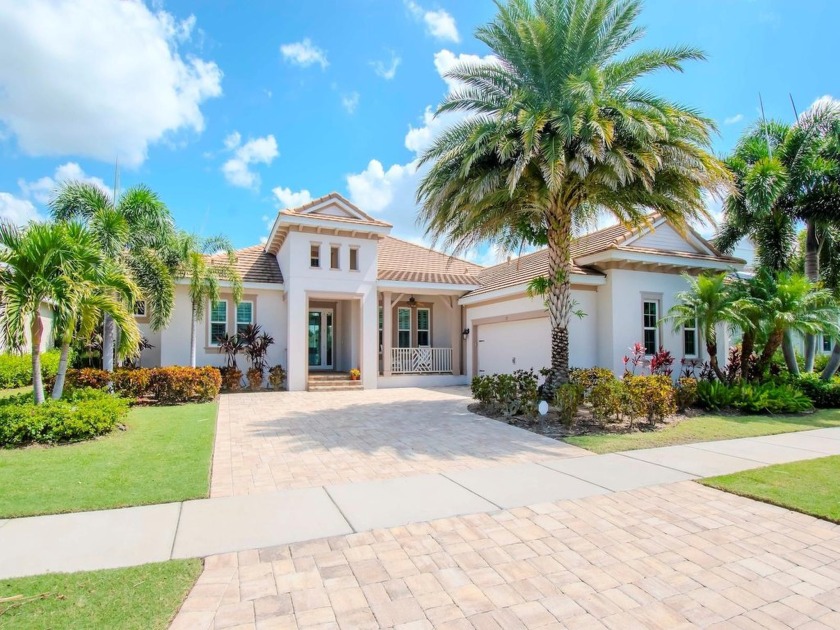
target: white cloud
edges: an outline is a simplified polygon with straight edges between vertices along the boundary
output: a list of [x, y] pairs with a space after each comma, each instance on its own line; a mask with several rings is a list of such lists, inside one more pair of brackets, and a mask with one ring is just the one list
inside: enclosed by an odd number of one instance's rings
[[397, 69], [401, 62], [401, 58], [391, 51], [391, 55], [390, 62], [386, 62], [379, 60], [374, 61], [370, 64], [374, 69], [375, 73], [386, 80], [391, 80], [396, 76]]
[[29, 155], [81, 155], [111, 162], [117, 156], [125, 166], [136, 166], [144, 162], [149, 146], [179, 131], [203, 132], [204, 120], [200, 107], [205, 100], [222, 95], [222, 72], [215, 63], [182, 53], [181, 46], [188, 41], [196, 22], [193, 15], [182, 21], [163, 11], [153, 13], [143, 2], [114, 0], [79, 0], [72, 2], [54, 2], [47, 0], [0, 3], [0, 122], [15, 139], [21, 151]]
[[258, 164], [270, 164], [279, 154], [276, 141], [273, 135], [248, 140], [245, 144], [241, 144], [241, 135], [235, 131], [224, 138], [224, 146], [229, 151], [233, 151], [234, 155], [223, 164], [222, 171], [226, 179], [231, 185], [244, 188], [257, 189], [260, 183], [260, 176], [249, 167]]
[[307, 67], [316, 63], [320, 65], [323, 70], [329, 65], [325, 51], [315, 46], [309, 38], [305, 38], [301, 41], [280, 45], [280, 50], [283, 58], [293, 64], [303, 67]]
[[34, 198], [38, 203], [47, 204], [61, 183], [69, 181], [89, 183], [94, 185], [110, 196], [113, 194], [113, 189], [106, 184], [101, 178], [87, 175], [77, 162], [68, 162], [57, 167], [53, 176], [44, 176], [34, 181], [28, 182], [19, 178], [18, 183], [24, 196], [28, 198]]
[[386, 171], [378, 160], [372, 159], [365, 170], [360, 173], [347, 175], [347, 184], [351, 200], [366, 212], [381, 213], [387, 210], [399, 209], [407, 207], [413, 208], [416, 183], [417, 164], [413, 161], [405, 165], [394, 164]]
[[724, 119], [724, 125], [730, 125], [735, 124], [742, 121], [744, 117], [742, 113], [738, 113], [738, 114], [728, 117]]
[[428, 34], [437, 39], [447, 41], [451, 41], [456, 43], [460, 42], [460, 36], [458, 32], [455, 20], [448, 12], [442, 9], [438, 10], [427, 10], [412, 0], [405, 0], [405, 5], [409, 12], [415, 19], [424, 23]]
[[306, 204], [313, 200], [310, 191], [306, 189], [298, 191], [293, 191], [289, 188], [278, 187], [272, 189], [273, 196], [280, 202], [281, 209], [298, 207]]
[[354, 114], [359, 104], [360, 96], [358, 92], [355, 91], [348, 94], [343, 94], [341, 97], [341, 101], [342, 107], [346, 110], [348, 114]]
[[18, 198], [9, 193], [4, 192], [0, 192], [0, 220], [8, 222], [18, 226], [22, 226], [32, 221], [39, 221], [43, 220], [36, 207], [28, 200]]

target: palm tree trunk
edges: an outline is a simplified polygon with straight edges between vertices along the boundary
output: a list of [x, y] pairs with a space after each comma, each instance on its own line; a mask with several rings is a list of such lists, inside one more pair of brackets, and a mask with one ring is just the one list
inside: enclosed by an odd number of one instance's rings
[[751, 380], [753, 376], [751, 366], [751, 357], [754, 351], [755, 339], [755, 333], [752, 331], [745, 331], [742, 336], [741, 351], [741, 378], [746, 381]]
[[191, 328], [190, 351], [190, 366], [194, 368], [196, 367], [197, 340], [197, 324], [194, 309], [191, 310]]
[[[805, 275], [810, 282], [815, 283], [819, 282], [820, 277], [819, 258], [819, 242], [816, 232], [816, 225], [813, 219], [806, 222], [806, 243], [804, 265], [804, 269]], [[808, 334], [805, 337], [805, 357], [804, 370], [807, 374], [813, 371], [817, 344], [817, 340], [816, 335]]]
[[103, 350], [102, 363], [103, 370], [109, 372], [113, 372], [114, 368], [114, 355], [115, 333], [115, 327], [113, 319], [107, 313], [104, 315], [103, 328], [103, 339], [102, 346]]
[[42, 340], [43, 330], [43, 325], [40, 313], [36, 308], [32, 318], [31, 331], [31, 340], [32, 374], [34, 402], [37, 405], [44, 403], [44, 392], [41, 368], [41, 363], [40, 348]]
[[726, 381], [725, 375], [719, 366], [718, 353], [718, 349], [716, 341], [714, 342], [707, 341], [706, 347], [709, 358], [709, 363], [717, 378], [722, 382]]
[[776, 351], [782, 345], [784, 334], [782, 330], [774, 330], [768, 337], [768, 338], [759, 360], [756, 371], [757, 372], [756, 377], [759, 378], [765, 374]]
[[833, 350], [828, 363], [821, 376], [821, 379], [825, 381], [830, 381], [833, 377], [840, 367], [840, 341], [836, 341], [834, 345]]
[[70, 343], [66, 341], [62, 343], [59, 365], [51, 396], [55, 400], [60, 399], [63, 393], [66, 378], [66, 374], [68, 367]]
[[800, 373], [790, 332], [788, 330], [784, 335], [782, 345], [783, 353], [788, 370], [792, 376], [799, 377]]
[[553, 392], [558, 386], [569, 382], [569, 325], [572, 307], [570, 277], [572, 268], [571, 253], [571, 242], [572, 236], [571, 213], [558, 207], [550, 220], [548, 233], [549, 269], [549, 289], [547, 303], [550, 317], [551, 331], [551, 371], [546, 384], [547, 395], [553, 396]]

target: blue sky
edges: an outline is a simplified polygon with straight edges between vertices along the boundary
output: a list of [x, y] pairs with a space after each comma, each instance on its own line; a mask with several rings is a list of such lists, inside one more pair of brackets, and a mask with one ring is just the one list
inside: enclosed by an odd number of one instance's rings
[[[420, 176], [413, 162], [432, 136], [452, 120], [431, 118], [431, 113], [449, 88], [440, 74], [465, 55], [485, 56], [490, 52], [472, 37], [476, 27], [492, 18], [495, 6], [488, 0], [323, 0], [293, 1], [168, 0], [143, 3], [130, 0], [27, 1], [0, 5], [0, 216], [19, 222], [46, 215], [45, 201], [56, 182], [69, 178], [89, 179], [111, 187], [116, 157], [121, 161], [121, 187], [143, 182], [162, 194], [181, 227], [205, 235], [224, 233], [239, 247], [258, 243], [279, 208], [337, 190], [371, 213], [396, 225], [393, 234], [417, 240], [423, 231], [415, 225], [414, 189]], [[840, 5], [832, 0], [647, 0], [641, 21], [649, 30], [644, 46], [694, 45], [706, 51], [709, 61], [689, 64], [684, 74], [663, 73], [646, 82], [655, 90], [701, 110], [720, 124], [715, 150], [725, 154], [758, 114], [758, 92], [763, 94], [767, 115], [792, 120], [789, 92], [801, 111], [823, 95], [839, 96], [835, 41]]]

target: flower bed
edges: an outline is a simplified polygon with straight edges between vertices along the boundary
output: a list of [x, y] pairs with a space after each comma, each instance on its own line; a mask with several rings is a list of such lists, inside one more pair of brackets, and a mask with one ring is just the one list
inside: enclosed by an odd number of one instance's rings
[[155, 368], [120, 369], [110, 374], [102, 370], [88, 368], [67, 371], [66, 387], [71, 390], [82, 388], [104, 389], [108, 387], [109, 380], [113, 382], [115, 392], [150, 403], [163, 404], [171, 404], [212, 401], [218, 394], [222, 383], [220, 371], [213, 367], [192, 368], [188, 367], [163, 367]]

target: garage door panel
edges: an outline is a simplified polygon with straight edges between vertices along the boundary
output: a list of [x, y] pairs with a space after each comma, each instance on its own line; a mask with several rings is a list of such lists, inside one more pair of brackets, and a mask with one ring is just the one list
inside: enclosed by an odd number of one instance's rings
[[533, 369], [537, 371], [550, 365], [550, 326], [548, 317], [541, 318], [486, 324], [478, 326], [478, 374], [511, 373], [519, 369]]

